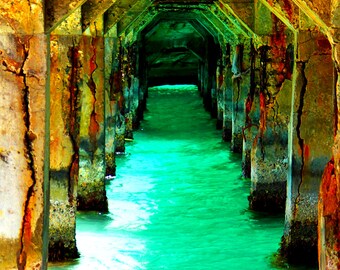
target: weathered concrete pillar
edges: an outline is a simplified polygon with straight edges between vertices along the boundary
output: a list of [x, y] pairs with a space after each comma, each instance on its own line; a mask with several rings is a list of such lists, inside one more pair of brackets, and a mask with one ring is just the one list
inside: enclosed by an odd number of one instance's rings
[[233, 86], [232, 99], [233, 103], [232, 118], [232, 131], [231, 146], [231, 150], [237, 153], [242, 153], [243, 143], [243, 130], [245, 123], [245, 100], [249, 91], [250, 83], [250, 62], [249, 58], [250, 46], [250, 42], [248, 41], [234, 47], [233, 60], [232, 59]]
[[202, 65], [202, 88], [202, 92], [203, 104], [205, 109], [210, 112], [211, 110], [211, 89], [209, 83], [210, 78], [209, 77], [209, 59], [208, 55], [206, 56], [205, 57], [205, 61]]
[[331, 47], [327, 39], [318, 32], [309, 30], [303, 31], [301, 30], [298, 35], [295, 77], [293, 92], [293, 102], [289, 141], [290, 161], [290, 170], [287, 185], [287, 196], [285, 229], [281, 244], [281, 254], [291, 261], [303, 261], [316, 263], [317, 259], [317, 208], [319, 189], [323, 171], [332, 154], [331, 150], [333, 142], [334, 126], [334, 67], [331, 55]]
[[272, 33], [269, 37], [268, 45], [259, 47], [259, 94], [260, 114], [259, 129], [253, 144], [251, 156], [251, 193], [249, 197], [250, 208], [255, 210], [275, 212], [284, 212], [286, 201], [286, 187], [288, 172], [288, 127], [291, 113], [292, 77], [292, 64], [294, 60], [294, 51], [293, 47], [294, 37], [279, 19], [272, 15], [273, 27]]
[[[318, 243], [319, 265], [319, 269], [332, 270], [340, 269], [340, 228], [339, 230], [340, 218], [339, 212], [340, 206], [340, 166], [339, 168], [340, 160], [340, 140], [338, 115], [336, 118], [336, 133], [333, 151], [334, 158], [327, 164], [323, 174], [319, 197], [318, 210]], [[340, 39], [340, 34], [338, 30], [338, 36], [334, 38], [337, 43], [333, 45], [333, 59], [336, 69], [336, 73], [334, 83], [336, 90], [337, 108], [339, 108], [340, 100]]]
[[223, 126], [222, 137], [224, 141], [231, 141], [232, 135], [232, 112], [233, 108], [232, 95], [233, 91], [232, 76], [232, 72], [231, 67], [232, 69], [231, 60], [231, 48], [230, 44], [227, 44], [225, 51], [225, 68], [223, 71], [223, 81], [222, 88], [224, 89], [223, 94], [223, 104], [224, 102], [223, 111]]
[[224, 98], [225, 87], [224, 80], [224, 73], [225, 65], [224, 67], [225, 61], [225, 57], [221, 50], [217, 65], [216, 74], [216, 93], [217, 107], [216, 124], [216, 128], [218, 129], [222, 129], [223, 127], [223, 118]]
[[49, 118], [48, 89], [49, 72], [47, 62], [49, 38], [44, 34], [44, 10], [43, 1], [32, 2], [15, 1], [2, 1], [0, 12], [0, 60], [1, 64], [0, 77], [0, 179], [0, 269], [35, 269], [46, 268], [47, 264], [48, 229], [48, 205], [49, 183], [48, 179], [49, 153], [48, 116]]
[[132, 46], [132, 71], [131, 84], [132, 100], [133, 115], [132, 124], [132, 129], [135, 130], [139, 128], [141, 119], [143, 114], [143, 110], [142, 110], [141, 106], [143, 95], [143, 93], [141, 96], [140, 81], [139, 70], [140, 52], [140, 48], [141, 44], [140, 41], [135, 41]]
[[50, 184], [51, 188], [50, 197], [50, 222], [49, 261], [58, 261], [78, 257], [75, 234], [76, 228], [77, 187], [79, 168], [79, 125], [81, 94], [80, 86], [82, 82], [82, 53], [80, 49], [80, 42], [81, 30], [80, 26], [81, 16], [80, 7], [74, 12], [51, 33], [50, 51], [51, 59], [51, 69], [50, 92], [51, 106], [50, 127]]
[[96, 22], [91, 24], [88, 35], [83, 36], [81, 42], [81, 50], [84, 54], [83, 75], [83, 82], [81, 86], [82, 97], [81, 104], [80, 131], [80, 143], [79, 156], [80, 154], [79, 169], [78, 192], [77, 198], [79, 210], [96, 210], [104, 212], [108, 210], [108, 206], [105, 188], [105, 175], [106, 171], [105, 164], [105, 118], [104, 99], [105, 95], [104, 82], [104, 43], [102, 18], [98, 18]]
[[259, 86], [259, 74], [258, 69], [256, 65], [257, 52], [251, 40], [250, 49], [249, 60], [250, 72], [249, 70], [250, 80], [249, 89], [245, 103], [245, 123], [243, 129], [243, 138], [242, 161], [242, 173], [245, 178], [251, 178], [251, 152], [259, 127], [259, 96], [258, 92]]
[[134, 124], [136, 121], [136, 112], [138, 105], [138, 101], [139, 97], [138, 92], [138, 79], [136, 76], [136, 49], [135, 44], [131, 44], [127, 46], [124, 52], [123, 71], [124, 75], [123, 84], [124, 106], [125, 130], [125, 139], [133, 139], [133, 134]]
[[125, 101], [123, 91], [124, 69], [123, 71], [124, 63], [123, 65], [124, 57], [124, 49], [122, 45], [122, 41], [120, 37], [118, 45], [119, 46], [117, 58], [118, 60], [114, 66], [114, 79], [113, 83], [114, 89], [114, 95], [118, 105], [117, 109], [116, 122], [116, 130], [115, 141], [116, 153], [125, 153], [125, 135], [126, 127], [124, 113], [125, 115]]
[[105, 77], [105, 136], [105, 148], [106, 176], [111, 177], [115, 175], [116, 171], [115, 153], [116, 149], [115, 144], [116, 126], [117, 102], [114, 95], [114, 86], [115, 74], [114, 72], [117, 60], [118, 44], [118, 38], [116, 37], [107, 36], [104, 40], [105, 52], [104, 61], [105, 69], [104, 73]]
[[145, 46], [143, 37], [138, 38], [138, 54], [137, 56], [138, 58], [136, 70], [137, 71], [136, 73], [139, 79], [139, 86], [138, 92], [139, 90], [138, 106], [137, 111], [138, 121], [140, 121], [144, 119], [144, 113], [147, 108], [147, 101], [148, 89], [147, 84], [148, 86], [147, 78], [148, 74], [146, 73], [148, 72], [146, 58]]

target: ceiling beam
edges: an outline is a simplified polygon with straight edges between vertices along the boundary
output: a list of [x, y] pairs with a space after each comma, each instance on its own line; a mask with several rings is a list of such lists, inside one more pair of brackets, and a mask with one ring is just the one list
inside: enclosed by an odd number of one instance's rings
[[115, 4], [120, 0], [89, 0], [85, 3], [84, 3], [81, 9], [82, 13], [82, 27], [83, 33], [90, 25], [90, 24], [94, 22], [98, 17], [103, 15], [111, 6], [115, 6]]
[[52, 32], [54, 29], [60, 25], [62, 21], [63, 21], [78, 8], [86, 2], [88, 0], [47, 0], [49, 1], [45, 1], [45, 31], [48, 33]]
[[[311, 9], [309, 5], [304, 1], [298, 0], [292, 0], [300, 9], [302, 11], [319, 27], [324, 34], [329, 35], [330, 30], [328, 26], [315, 11]], [[329, 4], [328, 0], [327, 2], [326, 0], [324, 4]]]
[[153, 1], [151, 0], [118, 0], [119, 4], [113, 6], [105, 12], [105, 32], [107, 32], [114, 26], [118, 23], [120, 24], [117, 29], [118, 33], [122, 33], [134, 20], [148, 9], [152, 5]]
[[285, 12], [283, 11], [281, 6], [280, 5], [276, 3], [272, 4], [268, 3], [267, 0], [260, 0], [261, 3], [266, 7], [277, 17], [292, 31], [295, 32], [298, 27], [299, 27], [298, 22], [298, 21], [294, 23], [294, 22], [292, 23]]

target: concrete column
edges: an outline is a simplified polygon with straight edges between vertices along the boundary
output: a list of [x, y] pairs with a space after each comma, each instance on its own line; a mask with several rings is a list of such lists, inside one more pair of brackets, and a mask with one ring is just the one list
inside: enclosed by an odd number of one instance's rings
[[[259, 69], [256, 65], [257, 52], [254, 46], [251, 41], [250, 47], [249, 58], [250, 63], [249, 64], [250, 68], [249, 72], [250, 80], [249, 90], [245, 102], [245, 123], [243, 129], [243, 138], [242, 161], [242, 173], [245, 178], [251, 178], [251, 152], [259, 127], [259, 111], [260, 113], [259, 104]], [[260, 61], [257, 61], [258, 64]]]
[[110, 177], [114, 176], [116, 172], [115, 151], [116, 149], [115, 144], [116, 126], [117, 104], [117, 100], [115, 100], [114, 89], [114, 82], [115, 78], [114, 67], [116, 64], [116, 58], [118, 47], [118, 38], [114, 37], [105, 37], [104, 41], [105, 43], [104, 61], [105, 69], [104, 73], [105, 77], [105, 129], [105, 148], [106, 176]]
[[232, 113], [232, 127], [231, 150], [237, 153], [242, 153], [243, 143], [243, 130], [245, 123], [245, 100], [249, 91], [250, 83], [250, 62], [249, 58], [250, 46], [250, 42], [248, 41], [234, 47], [234, 50], [232, 63], [233, 83], [232, 100], [233, 104]]
[[331, 56], [331, 47], [327, 39], [318, 32], [308, 30], [304, 31], [300, 30], [298, 37], [297, 48], [296, 71], [293, 92], [293, 102], [289, 141], [290, 165], [287, 186], [287, 196], [285, 229], [281, 244], [281, 254], [291, 261], [305, 260], [306, 263], [317, 262], [317, 207], [320, 183], [324, 168], [331, 157], [334, 134], [334, 116], [335, 112], [334, 103], [334, 67]]
[[42, 1], [35, 1], [34, 3], [18, 1], [1, 2], [0, 18], [0, 60], [1, 64], [0, 75], [0, 179], [0, 269], [35, 269], [46, 268], [47, 262], [48, 230], [48, 205], [49, 183], [48, 178], [49, 156], [49, 146], [48, 121], [49, 113], [48, 84], [49, 74], [47, 62], [49, 38], [44, 34], [44, 22], [43, 18], [44, 10]]
[[[327, 164], [323, 174], [319, 197], [318, 210], [318, 243], [319, 265], [319, 269], [335, 270], [340, 268], [340, 257], [339, 253], [340, 247], [340, 232], [339, 228], [340, 220], [339, 212], [340, 206], [340, 185], [339, 181], [340, 169], [339, 165], [340, 163], [340, 144], [339, 123], [338, 116], [335, 116], [336, 132], [335, 140], [333, 148], [333, 154], [334, 158]], [[335, 107], [339, 109], [340, 99], [340, 32], [337, 39], [335, 36], [336, 44], [333, 45], [333, 60], [335, 64], [336, 70], [334, 78], [334, 83], [336, 90], [337, 106]]]
[[218, 129], [222, 129], [223, 127], [223, 118], [224, 98], [225, 86], [224, 81], [224, 77], [225, 61], [223, 61], [225, 58], [224, 54], [221, 51], [218, 61], [216, 72], [216, 97], [217, 103], [216, 128]]
[[81, 86], [82, 97], [81, 104], [80, 129], [80, 146], [79, 153], [80, 157], [79, 166], [78, 194], [77, 198], [79, 210], [96, 210], [106, 212], [108, 209], [104, 180], [106, 171], [105, 164], [105, 116], [104, 99], [105, 95], [104, 82], [104, 40], [102, 26], [102, 20], [98, 19], [95, 23], [91, 24], [89, 31], [91, 32], [83, 36], [81, 42], [81, 50], [84, 54], [83, 75], [83, 82]]
[[138, 41], [138, 50], [137, 54], [138, 60], [137, 62], [136, 73], [139, 79], [139, 90], [138, 88], [139, 93], [137, 114], [138, 118], [138, 122], [144, 119], [144, 111], [146, 110], [147, 106], [147, 97], [148, 93], [147, 84], [147, 79], [148, 73], [147, 75], [146, 58], [145, 47], [144, 42], [142, 36]]
[[209, 57], [207, 56], [205, 56], [205, 61], [202, 65], [202, 86], [202, 90], [203, 104], [205, 109], [210, 112], [211, 110], [211, 88], [209, 88], [209, 79], [210, 81], [209, 74]]
[[[75, 235], [77, 198], [77, 185], [79, 169], [79, 124], [81, 92], [80, 88], [81, 80], [82, 52], [80, 51], [79, 42], [81, 32], [73, 31], [74, 20], [80, 22], [80, 10], [78, 10], [58, 28], [51, 35], [50, 51], [51, 55], [51, 81], [50, 85], [51, 111], [53, 111], [50, 117], [50, 183], [51, 187], [50, 200], [50, 227], [49, 260], [54, 261], [78, 257]], [[67, 31], [68, 27], [71, 27], [71, 31]]]
[[223, 110], [223, 131], [222, 136], [224, 141], [231, 141], [232, 135], [232, 110], [233, 106], [232, 97], [233, 87], [232, 82], [231, 59], [231, 48], [230, 44], [227, 44], [225, 51], [225, 67], [223, 71], [223, 81], [222, 88], [224, 89], [223, 94], [223, 105], [224, 103]]
[[116, 132], [115, 139], [116, 153], [125, 153], [125, 131], [126, 129], [124, 113], [125, 115], [125, 103], [123, 91], [123, 82], [124, 78], [123, 64], [124, 50], [121, 39], [119, 41], [119, 47], [117, 57], [117, 61], [114, 67], [114, 80], [113, 82], [115, 99], [117, 100], [117, 106], [118, 104], [116, 119]]
[[288, 172], [288, 128], [291, 110], [292, 80], [292, 64], [294, 60], [294, 51], [293, 47], [294, 37], [279, 19], [272, 15], [273, 21], [273, 32], [269, 37], [268, 45], [259, 47], [259, 94], [260, 114], [259, 129], [253, 144], [251, 155], [251, 162], [252, 166], [251, 171], [251, 193], [249, 199], [251, 209], [263, 211], [276, 212], [284, 212], [286, 201], [286, 187]]
[[125, 139], [133, 139], [133, 133], [134, 125], [136, 117], [136, 112], [138, 105], [139, 94], [138, 93], [139, 82], [135, 72], [136, 70], [136, 51], [135, 44], [130, 44], [126, 49], [124, 55], [123, 67], [124, 73], [123, 85], [124, 103], [125, 106], [124, 111], [125, 123], [126, 127], [125, 132]]

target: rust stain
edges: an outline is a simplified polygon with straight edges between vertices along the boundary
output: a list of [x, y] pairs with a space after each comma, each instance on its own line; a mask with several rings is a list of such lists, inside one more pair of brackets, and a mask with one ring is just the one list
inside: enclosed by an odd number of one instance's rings
[[98, 67], [96, 62], [97, 54], [97, 50], [96, 48], [98, 41], [95, 37], [94, 39], [93, 37], [91, 46], [93, 53], [93, 55], [91, 56], [89, 64], [90, 64], [90, 73], [93, 74], [93, 73], [97, 68]]
[[306, 144], [304, 144], [304, 156], [305, 160], [308, 160], [310, 157], [310, 147]]
[[72, 142], [73, 152], [71, 164], [69, 172], [69, 178], [68, 193], [69, 203], [72, 205], [74, 198], [74, 185], [78, 182], [79, 162], [79, 124], [78, 117], [80, 112], [79, 111], [79, 86], [78, 86], [81, 81], [80, 72], [81, 74], [81, 55], [80, 48], [74, 42], [72, 47], [69, 48], [68, 57], [71, 64], [71, 68], [68, 80], [70, 96], [69, 97], [69, 132], [70, 138]]
[[260, 128], [262, 135], [264, 131], [265, 131], [266, 127], [266, 101], [265, 94], [262, 92], [261, 91], [259, 96], [260, 98]]
[[30, 208], [26, 208], [24, 222], [24, 239], [25, 243], [30, 243], [32, 238], [32, 230], [31, 225], [32, 217], [32, 213]]
[[99, 131], [100, 127], [96, 119], [96, 114], [97, 113], [93, 112], [91, 114], [90, 120], [89, 131], [89, 135], [91, 139], [91, 141], [96, 141], [96, 137]]
[[288, 16], [288, 20], [289, 19], [291, 23], [293, 19], [293, 6], [291, 0], [283, 0], [283, 5], [282, 7], [284, 11], [285, 11]]
[[320, 196], [322, 199], [323, 203], [322, 208], [323, 206], [323, 215], [325, 216], [329, 216], [335, 214], [337, 210], [338, 206], [338, 202], [336, 194], [337, 192], [337, 185], [336, 178], [334, 174], [335, 172], [334, 163], [334, 159], [332, 159], [327, 165], [324, 171], [322, 178], [322, 183], [320, 192]]
[[245, 105], [246, 109], [246, 117], [250, 118], [249, 117], [249, 114], [251, 110], [253, 102], [252, 98], [249, 96], [248, 96], [246, 100], [246, 107]]
[[318, 47], [326, 51], [331, 51], [332, 49], [332, 47], [328, 39], [326, 38], [321, 38], [316, 40]]

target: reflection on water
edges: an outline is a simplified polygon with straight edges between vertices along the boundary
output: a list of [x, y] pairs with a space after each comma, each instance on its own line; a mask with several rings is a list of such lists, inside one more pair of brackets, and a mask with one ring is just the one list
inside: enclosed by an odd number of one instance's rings
[[240, 156], [228, 152], [229, 145], [221, 141], [221, 132], [215, 130], [214, 123], [207, 112], [202, 109], [202, 102], [198, 97], [197, 88], [190, 86], [180, 88], [167, 87], [150, 89], [148, 108], [141, 129], [134, 133], [135, 140], [127, 145], [127, 153], [118, 157], [116, 178], [106, 183], [109, 202], [109, 214], [104, 215], [94, 212], [77, 214], [77, 241], [81, 258], [71, 263], [51, 266], [50, 269], [102, 269], [133, 270], [141, 269], [154, 270], [162, 269], [181, 270], [235, 270], [276, 269], [271, 264], [271, 258], [278, 248], [284, 221], [282, 216], [269, 216], [255, 214], [248, 210], [249, 181], [240, 178]]

